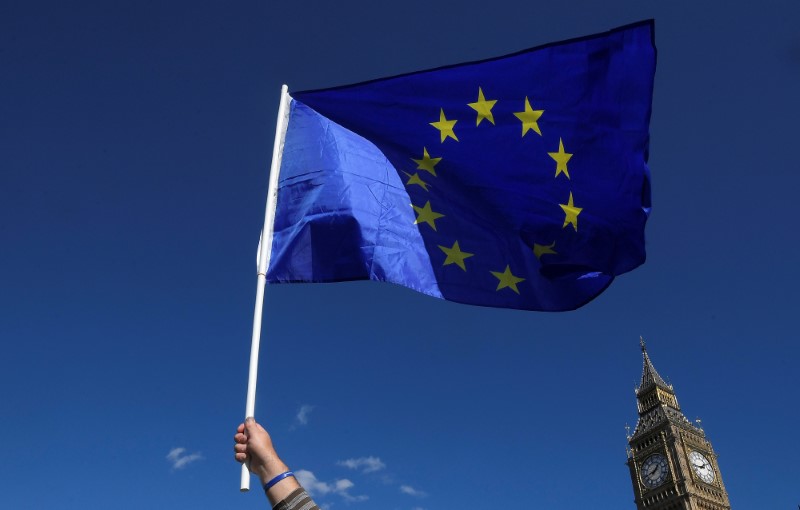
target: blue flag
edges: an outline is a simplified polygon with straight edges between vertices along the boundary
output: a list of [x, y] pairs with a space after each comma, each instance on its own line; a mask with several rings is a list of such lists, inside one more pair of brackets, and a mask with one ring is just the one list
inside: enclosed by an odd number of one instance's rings
[[340, 87], [292, 94], [278, 183], [272, 249], [267, 275], [268, 283], [374, 280], [399, 284], [434, 297], [482, 306], [555, 311], [576, 309], [603, 292], [615, 276], [636, 268], [645, 261], [644, 228], [650, 209], [648, 157], [649, 128], [656, 54], [651, 20], [592, 36], [551, 44], [499, 58], [430, 70]]

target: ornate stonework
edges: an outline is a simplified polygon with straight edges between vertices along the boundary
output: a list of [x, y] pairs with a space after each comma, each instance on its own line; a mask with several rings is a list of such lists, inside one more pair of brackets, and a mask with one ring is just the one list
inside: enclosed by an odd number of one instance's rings
[[730, 510], [729, 499], [721, 478], [716, 455], [703, 430], [689, 422], [682, 412], [672, 386], [663, 380], [653, 366], [642, 339], [643, 368], [642, 379], [636, 393], [639, 416], [634, 432], [628, 438], [628, 464], [632, 480], [637, 510]]

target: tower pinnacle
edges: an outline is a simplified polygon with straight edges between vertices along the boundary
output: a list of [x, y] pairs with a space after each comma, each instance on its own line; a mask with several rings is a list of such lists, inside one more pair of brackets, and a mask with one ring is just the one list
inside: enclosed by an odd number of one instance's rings
[[643, 368], [641, 382], [637, 391], [637, 394], [643, 392], [653, 386], [657, 386], [671, 390], [671, 388], [658, 373], [652, 363], [647, 353], [645, 340], [640, 335], [640, 343], [643, 359]]

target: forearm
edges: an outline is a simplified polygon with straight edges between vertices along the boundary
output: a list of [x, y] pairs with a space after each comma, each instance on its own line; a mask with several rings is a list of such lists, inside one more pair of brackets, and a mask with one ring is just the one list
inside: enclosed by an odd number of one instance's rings
[[281, 474], [289, 471], [288, 467], [276, 457], [274, 460], [263, 465], [258, 469], [256, 473], [260, 478], [262, 487], [264, 487], [266, 495], [273, 507], [279, 503], [287, 499], [288, 496], [301, 487], [294, 476], [286, 477], [278, 481], [268, 488], [266, 488], [266, 484]]
[[298, 488], [293, 491], [282, 500], [273, 506], [273, 510], [319, 510], [319, 508], [313, 501], [304, 489], [298, 485]]

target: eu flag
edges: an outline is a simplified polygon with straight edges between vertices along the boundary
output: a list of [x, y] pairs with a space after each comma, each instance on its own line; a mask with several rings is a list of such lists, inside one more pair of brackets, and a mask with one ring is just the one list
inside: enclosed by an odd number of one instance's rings
[[645, 261], [644, 228], [650, 209], [648, 147], [655, 60], [652, 20], [595, 35], [542, 46], [507, 56], [339, 87], [292, 94], [278, 186], [267, 282], [330, 282], [368, 279], [399, 284], [434, 297], [483, 306], [552, 311], [576, 309], [597, 296], [619, 275], [635, 268]]

